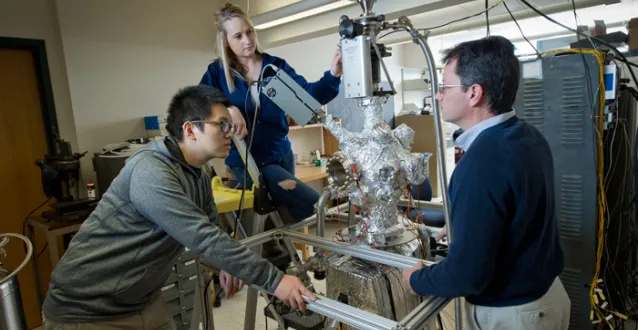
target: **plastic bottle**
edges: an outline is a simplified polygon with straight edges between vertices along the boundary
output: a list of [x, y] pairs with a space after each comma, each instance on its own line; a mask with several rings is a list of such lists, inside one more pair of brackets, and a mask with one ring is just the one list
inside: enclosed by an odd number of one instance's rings
[[96, 198], [96, 194], [95, 187], [94, 183], [89, 179], [87, 183], [87, 197], [90, 199], [94, 199]]

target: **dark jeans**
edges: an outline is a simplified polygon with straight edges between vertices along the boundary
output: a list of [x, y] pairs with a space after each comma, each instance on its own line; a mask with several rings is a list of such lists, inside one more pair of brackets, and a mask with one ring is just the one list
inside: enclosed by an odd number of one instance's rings
[[[320, 197], [319, 193], [295, 177], [295, 165], [293, 153], [291, 149], [279, 162], [261, 167], [260, 171], [266, 183], [271, 197], [276, 205], [281, 206], [285, 206], [290, 214], [296, 221], [300, 221], [314, 214], [314, 206]], [[231, 167], [240, 185], [242, 185], [244, 180], [244, 167]], [[292, 189], [287, 189], [279, 185], [288, 181], [292, 179], [296, 183]], [[248, 174], [246, 181], [246, 187], [252, 187], [253, 182]]]

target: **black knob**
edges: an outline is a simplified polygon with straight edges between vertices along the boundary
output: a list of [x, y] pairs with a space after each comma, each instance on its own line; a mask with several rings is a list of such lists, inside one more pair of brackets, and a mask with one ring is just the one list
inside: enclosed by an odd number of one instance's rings
[[314, 278], [317, 280], [324, 280], [326, 277], [326, 272], [324, 271], [318, 271], [314, 272]]
[[339, 29], [339, 33], [342, 38], [346, 38], [351, 39], [355, 37], [359, 36], [363, 34], [363, 25], [356, 23], [353, 21], [349, 19], [344, 19], [340, 22]]

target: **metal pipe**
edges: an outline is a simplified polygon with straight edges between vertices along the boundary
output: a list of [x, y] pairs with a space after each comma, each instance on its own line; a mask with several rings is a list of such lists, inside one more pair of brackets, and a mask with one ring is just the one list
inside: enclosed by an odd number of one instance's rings
[[262, 244], [269, 241], [273, 239], [276, 234], [281, 230], [279, 229], [274, 229], [258, 234], [252, 236], [241, 240], [239, 242], [249, 247], [253, 247], [253, 246]]
[[[317, 214], [315, 214], [305, 219], [300, 222], [286, 226], [286, 228], [291, 230], [296, 231], [313, 224], [317, 221]], [[326, 212], [326, 216], [330, 215], [334, 213], [339, 209], [341, 211], [345, 211], [343, 210], [347, 209], [348, 204], [347, 203], [343, 203], [339, 205], [331, 208]]]
[[442, 203], [427, 201], [422, 201], [412, 200], [411, 206], [409, 200], [405, 199], [400, 199], [398, 205], [398, 206], [403, 207], [407, 207], [410, 205], [411, 208], [416, 209], [422, 209], [437, 210], [444, 211], [444, 206]]
[[327, 316], [332, 319], [338, 320], [345, 323], [360, 329], [370, 330], [385, 329], [391, 330], [398, 329], [398, 322], [385, 318], [367, 311], [355, 308], [343, 303], [318, 295], [316, 301], [310, 301], [307, 297], [303, 297], [309, 310]]
[[[0, 237], [6, 237], [4, 238], [13, 237], [18, 238], [24, 241], [27, 246], [27, 253], [26, 257], [23, 261], [15, 270], [5, 277], [0, 280], [0, 285], [8, 281], [13, 277], [21, 270], [24, 268], [29, 261], [32, 255], [33, 249], [33, 245], [29, 239], [22, 235], [10, 233], [4, 233], [0, 235]], [[2, 241], [5, 245], [8, 241], [3, 240]]]
[[408, 329], [423, 329], [427, 323], [431, 320], [432, 315], [436, 315], [448, 304], [449, 300], [444, 298], [430, 297], [422, 303], [403, 319], [400, 322], [401, 325]]
[[325, 188], [322, 193], [317, 203], [317, 213], [316, 236], [324, 238], [325, 225], [326, 219], [326, 207], [327, 203], [330, 199], [332, 194], [329, 188]]
[[[421, 46], [427, 61], [431, 84], [431, 91], [433, 106], [435, 114], [435, 129], [437, 137], [437, 144], [438, 150], [437, 157], [438, 161], [439, 175], [442, 182], [442, 192], [445, 222], [447, 229], [448, 242], [452, 243], [453, 235], [453, 231], [450, 222], [450, 209], [448, 191], [448, 183], [445, 158], [445, 141], [443, 133], [440, 105], [436, 98], [436, 94], [438, 90], [438, 78], [434, 58], [424, 36], [412, 28], [410, 28], [410, 33], [413, 37], [413, 40]], [[462, 307], [461, 298], [455, 299], [455, 313], [456, 329], [459, 330], [463, 329], [462, 312]], [[404, 23], [407, 18], [403, 19]], [[403, 20], [399, 19], [400, 23]]]
[[370, 39], [376, 54], [379, 59], [380, 62], [385, 74], [391, 89], [393, 95], [396, 94], [396, 89], [395, 91], [394, 85], [390, 77], [389, 73], [383, 60], [383, 57], [380, 52], [376, 42], [374, 36], [370, 38]]
[[436, 263], [434, 262], [415, 258], [375, 249], [365, 246], [343, 246], [338, 243], [332, 241], [324, 238], [311, 236], [307, 235], [287, 229], [282, 229], [280, 232], [284, 238], [289, 238], [295, 242], [309, 244], [327, 250], [355, 257], [361, 259], [399, 268], [409, 268], [414, 267], [417, 263], [421, 262], [428, 266]]

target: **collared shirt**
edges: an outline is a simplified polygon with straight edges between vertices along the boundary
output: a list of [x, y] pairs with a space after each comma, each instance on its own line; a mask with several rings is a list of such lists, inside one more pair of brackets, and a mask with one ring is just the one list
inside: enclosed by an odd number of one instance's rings
[[463, 133], [457, 138], [456, 143], [464, 152], [467, 152], [473, 142], [479, 135], [482, 132], [486, 129], [504, 122], [515, 116], [515, 111], [511, 109], [511, 111], [498, 115], [483, 121], [473, 126]]

